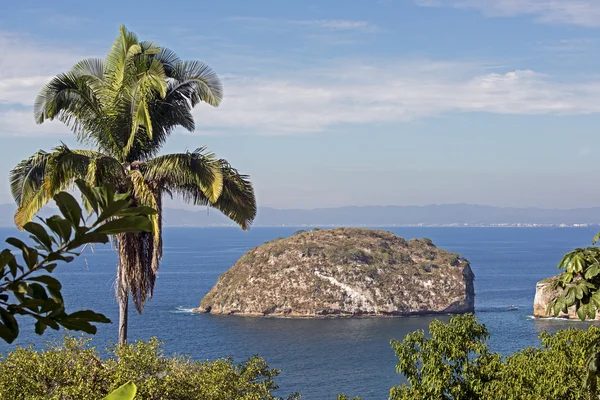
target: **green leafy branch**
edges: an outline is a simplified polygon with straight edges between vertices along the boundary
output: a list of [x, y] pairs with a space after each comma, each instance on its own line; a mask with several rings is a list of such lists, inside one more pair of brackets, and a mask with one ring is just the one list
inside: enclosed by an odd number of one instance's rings
[[585, 248], [578, 248], [566, 254], [561, 260], [557, 268], [564, 271], [558, 277], [553, 284], [554, 289], [562, 289], [561, 294], [553, 299], [549, 304], [547, 310], [547, 314], [552, 314], [557, 317], [560, 313], [568, 313], [569, 307], [575, 307], [577, 315], [581, 320], [590, 319], [595, 319], [597, 313], [600, 309], [600, 248], [595, 245], [600, 238], [600, 234], [597, 234], [593, 241], [594, 246]]
[[[90, 244], [107, 244], [111, 235], [127, 232], [152, 231], [151, 215], [155, 215], [156, 211], [150, 207], [133, 207], [128, 193], [116, 193], [111, 186], [92, 187], [80, 179], [75, 182], [82, 195], [83, 200], [93, 215], [98, 216], [95, 221], [89, 223], [76, 199], [67, 192], [60, 192], [53, 197], [63, 217], [57, 215], [35, 222], [29, 222], [22, 227], [35, 243], [33, 247], [14, 237], [10, 237], [6, 241], [13, 249], [5, 249], [0, 252], [0, 338], [11, 344], [19, 335], [19, 325], [15, 316], [20, 315], [29, 316], [35, 319], [35, 332], [41, 335], [47, 327], [58, 330], [60, 326], [70, 330], [81, 331], [92, 334], [96, 334], [96, 326], [92, 323], [108, 323], [112, 322], [105, 316], [90, 310], [82, 310], [67, 314], [61, 290], [62, 286], [58, 280], [50, 275], [59, 263], [71, 263], [79, 254], [78, 249]], [[21, 257], [15, 256], [20, 252]]]

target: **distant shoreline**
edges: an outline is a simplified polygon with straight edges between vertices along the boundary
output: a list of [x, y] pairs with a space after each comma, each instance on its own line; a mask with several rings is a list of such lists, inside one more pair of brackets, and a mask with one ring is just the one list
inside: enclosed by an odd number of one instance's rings
[[[600, 224], [436, 224], [418, 225], [396, 224], [376, 225], [354, 224], [335, 225], [323, 224], [312, 224], [310, 225], [254, 225], [250, 228], [297, 228], [301, 229], [324, 228], [354, 227], [375, 228], [592, 228], [596, 227], [600, 228]], [[164, 225], [165, 228], [239, 228], [235, 225]]]
[[[252, 225], [251, 228], [296, 228], [300, 229], [329, 228], [356, 227], [369, 228], [531, 228], [600, 228], [600, 224], [421, 224], [414, 225], [408, 224], [391, 224], [381, 225], [359, 224], [322, 224], [300, 225], [285, 225]], [[163, 228], [240, 228], [234, 224], [226, 225], [172, 225], [164, 224]], [[17, 228], [13, 225], [0, 225], [0, 228]]]

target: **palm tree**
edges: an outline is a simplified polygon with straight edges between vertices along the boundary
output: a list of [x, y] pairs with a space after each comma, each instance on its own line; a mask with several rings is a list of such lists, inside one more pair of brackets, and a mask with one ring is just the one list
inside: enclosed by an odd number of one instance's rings
[[222, 86], [216, 74], [206, 64], [196, 61], [183, 61], [172, 51], [150, 42], [139, 41], [136, 35], [121, 27], [120, 34], [105, 59], [85, 59], [74, 65], [70, 71], [56, 76], [40, 92], [35, 102], [34, 113], [37, 123], [57, 119], [67, 125], [76, 135], [79, 142], [87, 145], [92, 149], [76, 150], [61, 144], [50, 152], [40, 151], [19, 163], [10, 173], [12, 194], [18, 206], [14, 222], [21, 228], [57, 193], [72, 186], [74, 179], [82, 178], [92, 185], [110, 184], [120, 191], [129, 192], [135, 205], [152, 207], [160, 211], [153, 221], [153, 232], [120, 234], [114, 238], [119, 258], [117, 270], [116, 293], [120, 308], [119, 343], [125, 343], [127, 336], [128, 300], [131, 293], [136, 310], [141, 313], [147, 300], [152, 296], [156, 275], [162, 255], [162, 195], [180, 195], [185, 202], [217, 208], [246, 231], [256, 215], [256, 203], [253, 189], [247, 176], [241, 174], [226, 161], [217, 158], [203, 147], [192, 152], [158, 155], [160, 148], [178, 125], [192, 132], [196, 128], [191, 109], [201, 101], [217, 107], [222, 99]]

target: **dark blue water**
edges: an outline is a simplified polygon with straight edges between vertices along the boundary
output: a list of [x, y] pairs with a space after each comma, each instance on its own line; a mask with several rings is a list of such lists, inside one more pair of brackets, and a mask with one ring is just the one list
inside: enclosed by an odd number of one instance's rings
[[[265, 357], [271, 367], [284, 370], [277, 380], [281, 387], [280, 395], [299, 390], [308, 399], [334, 399], [339, 392], [368, 399], [386, 399], [390, 387], [402, 381], [395, 371], [395, 359], [389, 343], [390, 338], [401, 339], [405, 334], [417, 329], [426, 329], [432, 318], [418, 317], [391, 319], [296, 320], [233, 317], [193, 314], [187, 311], [198, 306], [201, 299], [221, 274], [249, 249], [275, 237], [292, 235], [294, 228], [256, 228], [249, 232], [228, 228], [172, 228], [165, 231], [165, 251], [154, 298], [147, 305], [142, 315], [130, 315], [129, 339], [146, 339], [156, 336], [163, 341], [166, 353], [187, 353], [200, 360], [231, 356], [239, 362], [255, 354]], [[390, 228], [393, 232], [406, 238], [429, 237], [440, 247], [459, 253], [469, 259], [476, 277], [476, 313], [479, 321], [487, 325], [492, 335], [491, 348], [504, 354], [539, 344], [537, 337], [542, 330], [553, 331], [570, 326], [586, 327], [586, 323], [549, 320], [542, 321], [530, 319], [536, 282], [557, 272], [556, 265], [564, 253], [576, 247], [588, 245], [596, 232], [587, 228]], [[113, 288], [117, 257], [109, 247], [100, 247], [75, 263], [57, 268], [56, 273], [63, 283], [65, 298], [71, 311], [88, 308], [105, 314], [114, 321], [118, 320]], [[51, 330], [42, 337], [34, 335], [32, 325], [22, 327], [19, 345], [35, 344], [41, 347], [43, 340], [57, 338], [60, 334]], [[101, 349], [117, 337], [117, 325], [101, 325], [93, 343]], [[12, 230], [0, 229], [0, 238], [16, 233]], [[0, 342], [0, 353], [15, 347]], [[509, 305], [519, 306], [518, 311], [506, 311]]]

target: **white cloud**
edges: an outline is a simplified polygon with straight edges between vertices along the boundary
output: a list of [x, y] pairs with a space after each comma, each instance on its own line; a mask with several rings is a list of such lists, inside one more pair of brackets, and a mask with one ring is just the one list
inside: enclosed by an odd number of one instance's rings
[[56, 122], [44, 124], [40, 126], [36, 125], [31, 108], [40, 89], [46, 83], [56, 74], [68, 69], [77, 61], [85, 57], [74, 50], [60, 47], [56, 45], [50, 46], [38, 41], [34, 41], [22, 36], [0, 31], [0, 95], [0, 136], [28, 136], [51, 135], [63, 135], [69, 132], [65, 126]]
[[55, 46], [51, 47], [46, 46], [42, 43], [36, 43], [23, 37], [0, 31], [0, 89], [0, 104], [32, 105], [38, 92], [43, 85], [50, 80], [52, 76], [67, 69], [82, 57], [69, 50], [59, 48]]
[[[311, 68], [299, 61], [290, 60], [284, 65], [265, 61], [270, 68], [250, 70], [243, 74], [235, 74], [240, 68], [219, 71], [225, 86], [225, 99], [218, 109], [200, 105], [194, 112], [197, 118], [198, 130], [195, 134], [214, 134], [220, 132], [233, 132], [253, 134], [295, 134], [332, 131], [353, 124], [370, 124], [397, 123], [453, 113], [482, 112], [501, 114], [530, 115], [552, 114], [557, 115], [574, 115], [600, 113], [600, 79], [576, 82], [569, 76], [549, 76], [530, 70], [516, 70], [491, 64], [426, 60], [405, 60], [379, 59], [366, 63], [360, 60], [332, 60], [328, 65]], [[5, 55], [0, 62], [0, 136], [68, 135], [68, 129], [59, 123], [35, 125], [32, 115], [31, 106], [40, 87], [53, 75], [68, 68], [81, 57], [77, 51], [44, 46], [20, 38], [0, 33], [0, 54]]]
[[239, 16], [228, 18], [229, 21], [242, 23], [249, 27], [263, 29], [272, 29], [283, 30], [295, 27], [300, 27], [313, 28], [331, 31], [356, 31], [370, 32], [378, 30], [377, 26], [366, 21], [354, 20], [343, 20], [339, 19], [333, 20], [303, 20], [277, 19], [262, 17], [252, 17]]
[[416, 5], [426, 7], [447, 7], [476, 9], [481, 11], [488, 16], [496, 17], [526, 15], [531, 15], [539, 22], [545, 23], [564, 24], [571, 24], [589, 27], [600, 27], [600, 2], [597, 0], [415, 0]]
[[67, 127], [63, 124], [57, 121], [49, 121], [39, 125], [35, 123], [33, 112], [29, 110], [8, 110], [0, 112], [0, 137], [14, 137], [65, 136], [72, 135]]
[[543, 114], [570, 115], [600, 113], [600, 81], [579, 83], [558, 83], [551, 77], [528, 70], [518, 70], [501, 73], [489, 73], [484, 66], [429, 61], [388, 63], [365, 65], [348, 62], [352, 67], [333, 66], [329, 68], [276, 78], [230, 77], [224, 80], [225, 100], [217, 110], [200, 107], [195, 111], [200, 125], [212, 130], [229, 129], [243, 133], [286, 134], [327, 131], [346, 124], [399, 123], [454, 112], [481, 112], [520, 115], [539, 115]]

